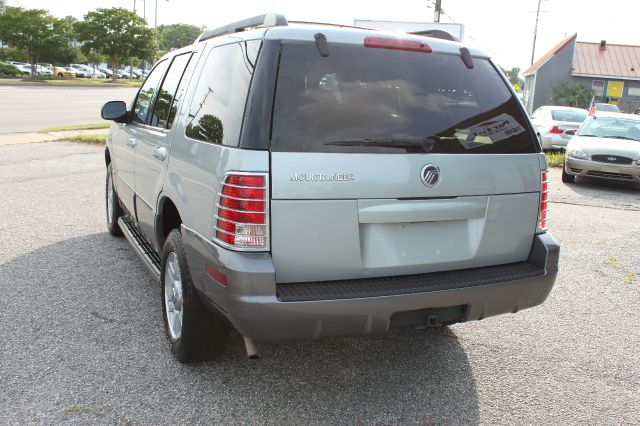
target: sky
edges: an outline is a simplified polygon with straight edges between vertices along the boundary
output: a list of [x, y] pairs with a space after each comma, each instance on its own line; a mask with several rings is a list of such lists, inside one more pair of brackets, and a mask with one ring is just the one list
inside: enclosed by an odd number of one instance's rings
[[[196, 0], [136, 0], [137, 11], [142, 17], [145, 2], [147, 20], [152, 27], [157, 3], [158, 25], [178, 23], [185, 23], [212, 28], [255, 15], [269, 12], [282, 13], [290, 20], [298, 20], [353, 25], [353, 19], [433, 22], [433, 2], [429, 0], [396, 0], [392, 1], [354, 0], [325, 0], [321, 1], [279, 0], [246, 0], [231, 2]], [[495, 61], [504, 68], [520, 67], [522, 71], [530, 65], [532, 52], [533, 36], [538, 0], [442, 0], [441, 22], [453, 22], [463, 24], [465, 33], [464, 42], [481, 48], [489, 52]], [[640, 32], [636, 31], [640, 9], [640, 0], [541, 0], [535, 58], [538, 58], [567, 36], [577, 32], [579, 41], [598, 42], [603, 39], [612, 44], [631, 44], [640, 45]], [[84, 14], [97, 8], [120, 7], [133, 8], [135, 0], [6, 0], [9, 6], [47, 9], [56, 17], [71, 15], [81, 19]]]

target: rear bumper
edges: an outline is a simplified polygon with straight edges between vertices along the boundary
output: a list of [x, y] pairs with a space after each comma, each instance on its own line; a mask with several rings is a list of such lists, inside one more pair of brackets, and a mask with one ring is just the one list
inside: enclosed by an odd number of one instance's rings
[[559, 134], [554, 134], [548, 133], [541, 136], [541, 144], [543, 149], [565, 149], [568, 143], [571, 138], [569, 137], [564, 138]]
[[[541, 304], [546, 299], [554, 284], [558, 268], [559, 244], [550, 234], [536, 235], [527, 264], [526, 278], [520, 278], [515, 274], [501, 276], [495, 272], [501, 267], [479, 268], [456, 272], [458, 279], [448, 276], [444, 282], [434, 274], [407, 277], [414, 281], [432, 281], [438, 285], [403, 286], [399, 294], [393, 294], [393, 287], [384, 287], [386, 293], [370, 293], [373, 295], [339, 293], [341, 298], [320, 294], [316, 297], [306, 296], [306, 300], [287, 301], [275, 282], [275, 273], [269, 253], [240, 253], [223, 249], [207, 241], [197, 233], [183, 226], [183, 236], [190, 272], [201, 297], [228, 320], [242, 335], [256, 339], [296, 339], [383, 334], [395, 323], [404, 326], [426, 325], [427, 316], [434, 321], [431, 325], [452, 320], [445, 317], [452, 312], [459, 312], [453, 321], [477, 320], [496, 315], [514, 312]], [[225, 288], [206, 274], [207, 265], [226, 275], [229, 285]], [[462, 284], [460, 278], [466, 273], [476, 278]], [[485, 273], [483, 269], [491, 269], [493, 275]], [[406, 284], [399, 276], [395, 281]], [[373, 284], [381, 279], [370, 279]], [[328, 283], [335, 287], [339, 282]], [[401, 318], [397, 322], [391, 318]]]
[[607, 163], [572, 158], [567, 156], [565, 164], [565, 172], [571, 175], [604, 179], [640, 183], [640, 166], [636, 165], [611, 164]]

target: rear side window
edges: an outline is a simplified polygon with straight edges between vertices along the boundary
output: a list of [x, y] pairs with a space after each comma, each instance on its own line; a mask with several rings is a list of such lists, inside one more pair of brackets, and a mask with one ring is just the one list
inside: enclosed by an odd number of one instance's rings
[[473, 69], [466, 68], [459, 55], [450, 55], [367, 48], [362, 46], [329, 44], [329, 57], [321, 57], [314, 44], [284, 44], [282, 51], [275, 101], [271, 147], [273, 151], [295, 152], [376, 153], [530, 153], [538, 150], [522, 109], [490, 62], [475, 58]]
[[158, 88], [166, 70], [168, 64], [166, 60], [164, 60], [156, 65], [147, 78], [138, 93], [133, 110], [132, 123], [146, 124], [147, 118]]
[[246, 42], [235, 43], [214, 48], [210, 52], [198, 82], [189, 112], [190, 121], [186, 128], [186, 136], [195, 139], [212, 143], [234, 146], [238, 145], [243, 116], [249, 87], [254, 70], [257, 56], [260, 46], [260, 41], [255, 40]]
[[173, 120], [177, 111], [177, 103], [179, 99], [176, 94], [179, 86], [191, 57], [191, 53], [175, 56], [171, 64], [163, 82], [156, 101], [155, 109], [150, 121], [151, 126], [164, 128], [171, 128]]
[[588, 114], [587, 111], [582, 112], [582, 111], [558, 110], [554, 110], [552, 113], [552, 119], [555, 121], [562, 121], [567, 122], [582, 123], [586, 119]]

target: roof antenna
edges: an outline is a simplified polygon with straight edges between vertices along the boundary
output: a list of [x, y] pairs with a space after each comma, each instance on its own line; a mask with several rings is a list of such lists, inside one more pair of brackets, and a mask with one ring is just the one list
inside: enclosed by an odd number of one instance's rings
[[465, 65], [468, 69], [473, 69], [474, 65], [472, 57], [469, 50], [465, 47], [461, 47], [460, 50], [461, 58]]
[[326, 36], [322, 33], [317, 33], [314, 35], [315, 41], [315, 43], [318, 51], [322, 57], [328, 57], [329, 55], [327, 41]]

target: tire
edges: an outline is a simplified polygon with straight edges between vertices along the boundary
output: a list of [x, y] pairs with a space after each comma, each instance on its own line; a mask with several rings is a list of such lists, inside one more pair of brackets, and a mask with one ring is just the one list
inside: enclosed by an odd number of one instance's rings
[[118, 224], [118, 219], [123, 215], [123, 211], [113, 184], [112, 166], [110, 162], [107, 168], [105, 187], [105, 201], [107, 225], [109, 233], [113, 236], [123, 236], [122, 231]]
[[59, 78], [57, 79], [63, 79], [64, 77], [63, 73], [58, 73], [57, 77]]
[[195, 289], [188, 267], [180, 231], [175, 229], [170, 232], [164, 245], [161, 261], [161, 296], [164, 328], [171, 347], [171, 351], [177, 360], [183, 363], [201, 362], [210, 360], [221, 356], [224, 351], [228, 337], [228, 327], [210, 311], [201, 300]]
[[575, 181], [575, 176], [573, 175], [568, 174], [565, 169], [566, 165], [567, 164], [563, 164], [562, 173], [562, 182], [567, 183], [574, 183]]

